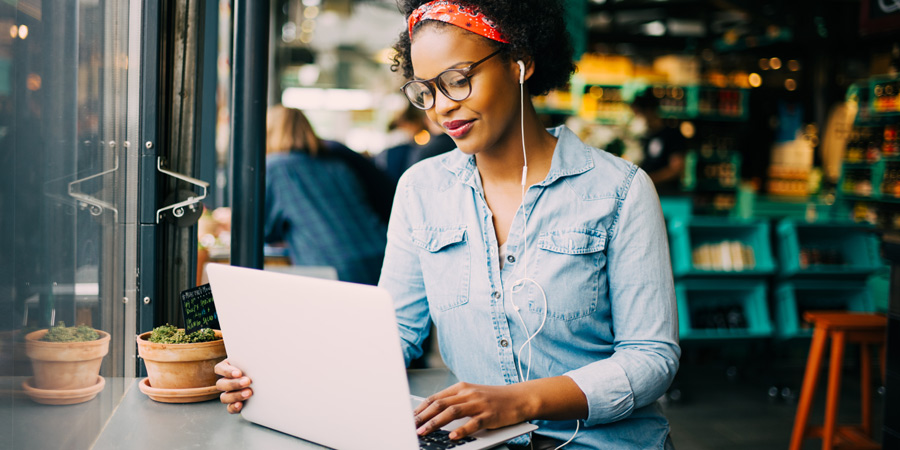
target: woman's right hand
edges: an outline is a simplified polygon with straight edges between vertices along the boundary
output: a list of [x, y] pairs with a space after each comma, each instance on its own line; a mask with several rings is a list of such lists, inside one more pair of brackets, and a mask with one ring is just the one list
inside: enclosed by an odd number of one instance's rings
[[215, 366], [215, 373], [222, 376], [216, 383], [217, 390], [223, 391], [220, 397], [220, 401], [227, 405], [227, 411], [232, 414], [239, 413], [243, 407], [243, 403], [252, 395], [251, 382], [250, 378], [243, 375], [241, 370], [231, 365], [226, 358]]

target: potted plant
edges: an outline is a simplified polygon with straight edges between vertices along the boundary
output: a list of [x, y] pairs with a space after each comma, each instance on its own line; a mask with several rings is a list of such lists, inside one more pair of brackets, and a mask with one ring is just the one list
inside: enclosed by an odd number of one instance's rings
[[144, 360], [149, 378], [141, 381], [140, 388], [154, 400], [173, 403], [183, 403], [209, 400], [218, 396], [215, 384], [218, 377], [214, 371], [215, 365], [226, 357], [224, 342], [220, 331], [206, 328], [186, 335], [184, 330], [168, 324], [156, 328], [152, 331], [143, 333], [137, 336], [139, 355]]
[[23, 388], [32, 399], [40, 403], [53, 404], [68, 404], [79, 403], [90, 400], [104, 388], [105, 380], [99, 374], [103, 357], [108, 353], [110, 337], [107, 333], [82, 324], [76, 327], [66, 327], [62, 321], [57, 326], [28, 333], [25, 337], [25, 351], [32, 363], [34, 377], [23, 382]]

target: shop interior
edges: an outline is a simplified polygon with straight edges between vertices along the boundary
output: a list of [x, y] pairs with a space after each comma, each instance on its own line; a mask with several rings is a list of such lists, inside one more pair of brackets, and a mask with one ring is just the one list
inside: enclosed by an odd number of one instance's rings
[[[185, 327], [184, 292], [207, 283], [206, 263], [254, 263], [268, 270], [332, 279], [344, 278], [334, 266], [299, 262], [284, 243], [244, 237], [260, 227], [237, 167], [248, 157], [234, 149], [264, 123], [265, 108], [278, 104], [302, 110], [319, 139], [340, 144], [373, 169], [384, 193], [366, 189], [359, 197], [393, 193], [392, 184], [411, 163], [454, 148], [433, 149], [446, 138], [420, 114], [410, 114], [401, 75], [392, 70], [393, 44], [405, 23], [393, 0], [270, 0], [262, 11], [228, 0], [155, 2], [21, 1], [0, 2], [0, 211], [0, 328], [0, 448], [115, 448], [116, 439], [129, 437], [108, 425], [128, 423], [116, 411], [156, 405], [133, 386], [149, 369], [135, 346], [135, 337], [165, 323]], [[900, 296], [892, 270], [900, 243], [900, 2], [884, 0], [761, 1], [741, 0], [566, 0], [566, 12], [578, 66], [567, 88], [533, 99], [547, 127], [566, 125], [587, 143], [642, 166], [654, 156], [652, 131], [665, 130], [678, 140], [678, 168], [659, 192], [667, 229], [677, 302], [682, 364], [673, 384], [660, 400], [677, 449], [753, 449], [794, 445], [799, 408], [811, 394], [810, 425], [831, 413], [839, 424], [860, 424], [866, 448], [900, 448]], [[100, 381], [89, 398], [62, 407], [29, 390], [34, 375], [24, 336], [60, 323], [87, 325], [108, 334], [109, 351], [100, 364]], [[871, 351], [850, 338], [843, 355], [826, 345], [822, 370], [816, 388], [807, 388], [817, 326], [807, 313], [822, 310], [881, 317]], [[155, 425], [189, 418], [192, 406], [212, 418], [224, 407], [201, 396], [191, 404], [153, 406]], [[445, 368], [435, 341], [417, 365], [425, 386]], [[822, 431], [809, 433], [795, 448], [820, 448]], [[290, 438], [278, 438], [276, 448], [293, 448]], [[260, 80], [265, 89], [236, 88]], [[132, 430], [150, 443], [159, 437]], [[836, 414], [825, 397], [839, 399]]]

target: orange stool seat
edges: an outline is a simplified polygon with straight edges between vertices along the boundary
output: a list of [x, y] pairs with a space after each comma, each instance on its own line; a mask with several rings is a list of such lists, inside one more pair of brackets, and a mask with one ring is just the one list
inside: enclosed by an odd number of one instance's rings
[[[805, 320], [814, 324], [814, 330], [792, 434], [790, 450], [800, 450], [802, 441], [807, 438], [822, 438], [824, 450], [830, 450], [834, 448], [849, 449], [880, 449], [880, 445], [872, 438], [871, 399], [871, 362], [869, 345], [880, 345], [882, 374], [884, 378], [885, 346], [887, 318], [881, 315], [831, 311], [808, 311], [803, 316]], [[836, 424], [840, 388], [842, 361], [846, 342], [861, 344], [861, 423], [857, 425], [840, 425]], [[819, 374], [827, 339], [832, 341], [824, 426], [806, 426]]]

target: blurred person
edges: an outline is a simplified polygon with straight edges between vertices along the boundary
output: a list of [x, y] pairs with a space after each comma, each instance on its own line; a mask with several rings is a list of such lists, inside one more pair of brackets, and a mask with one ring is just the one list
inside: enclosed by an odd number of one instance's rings
[[426, 119], [424, 113], [418, 109], [408, 105], [404, 110], [397, 114], [395, 118], [388, 124], [388, 129], [387, 144], [384, 148], [390, 148], [416, 141], [414, 137], [426, 129]]
[[660, 99], [653, 95], [652, 90], [648, 88], [635, 97], [631, 105], [639, 129], [643, 128], [641, 143], [643, 150], [643, 158], [639, 165], [650, 177], [660, 195], [675, 194], [680, 192], [685, 163], [686, 141], [679, 131], [666, 126], [659, 114]]
[[430, 120], [426, 120], [431, 137], [427, 143], [423, 145], [419, 152], [419, 157], [416, 162], [429, 158], [440, 155], [456, 148], [456, 144], [450, 136], [445, 133], [441, 127]]
[[416, 136], [426, 129], [425, 116], [422, 111], [410, 105], [405, 109], [388, 125], [389, 139], [393, 144], [373, 157], [373, 161], [379, 169], [396, 181], [405, 170], [414, 163], [413, 156], [415, 149], [420, 146], [416, 143]]
[[[438, 155], [453, 149], [455, 145], [450, 137], [445, 134], [437, 125], [428, 120], [423, 111], [410, 105], [389, 125], [389, 130], [405, 130], [409, 137], [407, 141], [384, 150], [373, 158], [376, 165], [396, 182], [405, 171], [414, 164], [424, 159]], [[427, 132], [427, 139], [423, 144], [416, 141], [423, 131]]]
[[392, 179], [375, 165], [372, 159], [359, 153], [336, 141], [324, 140], [319, 140], [320, 146], [326, 148], [327, 153], [335, 158], [340, 160], [352, 170], [358, 178], [363, 188], [362, 196], [375, 212], [382, 223], [387, 224], [390, 217], [394, 193], [397, 181]]
[[346, 158], [346, 152], [356, 153], [337, 143], [318, 139], [302, 111], [277, 105], [270, 108], [267, 116], [266, 159], [265, 241], [287, 243], [289, 257], [294, 265], [329, 266], [336, 268], [340, 280], [368, 284], [377, 284], [386, 244], [386, 226], [366, 198], [366, 191], [363, 183]]

